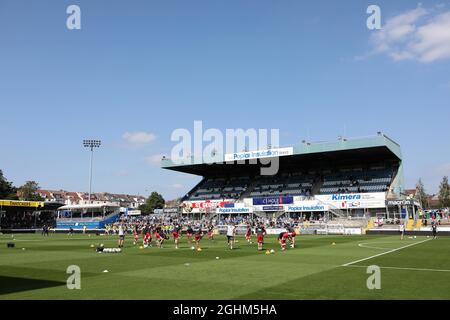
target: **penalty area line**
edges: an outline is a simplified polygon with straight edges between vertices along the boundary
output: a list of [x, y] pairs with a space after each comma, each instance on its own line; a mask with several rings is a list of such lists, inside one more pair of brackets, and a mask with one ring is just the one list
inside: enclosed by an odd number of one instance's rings
[[342, 265], [342, 267], [347, 267], [355, 264], [358, 263], [373, 259], [384, 255], [392, 253], [417, 245], [418, 245], [429, 241], [433, 239], [427, 239], [422, 241], [414, 243], [404, 246], [375, 255], [362, 259], [358, 260]]

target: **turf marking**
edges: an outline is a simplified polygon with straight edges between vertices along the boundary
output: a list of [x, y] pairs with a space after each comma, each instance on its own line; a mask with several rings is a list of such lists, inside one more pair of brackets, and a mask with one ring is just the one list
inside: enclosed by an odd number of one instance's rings
[[367, 242], [362, 242], [364, 243], [359, 243], [358, 246], [362, 248], [374, 249], [379, 250], [390, 250], [393, 248], [380, 247], [372, 246], [369, 244], [392, 244], [396, 242], [371, 242], [373, 243]]
[[45, 241], [43, 240], [32, 240], [18, 239], [12, 240], [13, 239], [9, 240], [0, 240], [1, 243], [6, 242], [4, 243], [9, 242], [36, 242]]
[[404, 246], [394, 249], [375, 255], [371, 256], [367, 258], [362, 259], [355, 261], [342, 265], [342, 267], [347, 267], [357, 263], [365, 261], [388, 254], [407, 248], [424, 243], [429, 241], [433, 239], [426, 239], [426, 240], [414, 243]]
[[[436, 269], [418, 268], [412, 268], [394, 267], [379, 267], [382, 269], [400, 270], [413, 271], [434, 272], [450, 272], [450, 270], [442, 269]], [[368, 268], [369, 266], [354, 265], [350, 265], [345, 267], [356, 268]]]

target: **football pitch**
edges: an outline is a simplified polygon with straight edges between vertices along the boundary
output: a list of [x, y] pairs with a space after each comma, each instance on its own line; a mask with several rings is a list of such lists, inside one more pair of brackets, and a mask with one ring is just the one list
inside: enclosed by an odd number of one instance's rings
[[[142, 249], [132, 244], [132, 235], [126, 238], [124, 252], [115, 254], [97, 253], [91, 246], [103, 243], [106, 247], [116, 247], [117, 236], [92, 236], [77, 234], [72, 237], [61, 233], [44, 239], [41, 235], [17, 234], [14, 241], [11, 235], [0, 235], [0, 299], [204, 299], [211, 300], [246, 299], [288, 300], [335, 299], [450, 299], [450, 238], [443, 237], [435, 240], [426, 237], [408, 238], [402, 241], [396, 236], [297, 236], [297, 248], [281, 252], [275, 236], [266, 237], [265, 249], [274, 249], [275, 253], [258, 252], [255, 244], [249, 244], [240, 236], [234, 250], [228, 250], [225, 237], [217, 235], [214, 241], [202, 240], [202, 252], [193, 251], [182, 237], [180, 249], [176, 250], [172, 241], [168, 241], [163, 249], [155, 248]], [[81, 274], [81, 290], [68, 290], [66, 283], [69, 276], [66, 271], [70, 265], [80, 266]], [[367, 266], [378, 265], [381, 269], [381, 290], [368, 290], [367, 280], [371, 275], [367, 273]], [[6, 248], [7, 242], [14, 242], [16, 248]]]

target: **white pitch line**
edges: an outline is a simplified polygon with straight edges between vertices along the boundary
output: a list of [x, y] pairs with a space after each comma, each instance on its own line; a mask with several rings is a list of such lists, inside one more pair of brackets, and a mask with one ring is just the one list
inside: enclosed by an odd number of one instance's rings
[[[450, 270], [442, 269], [434, 269], [416, 268], [411, 268], [393, 267], [379, 267], [382, 269], [402, 270], [411, 271], [416, 271], [435, 272], [450, 272]], [[368, 266], [363, 266], [357, 265], [359, 266], [354, 266], [350, 265], [345, 267], [356, 268], [368, 268]]]
[[421, 244], [428, 241], [433, 240], [431, 239], [426, 239], [426, 240], [419, 242], [414, 243], [398, 248], [382, 253], [366, 258], [355, 261], [342, 265], [343, 267], [347, 267], [354, 264], [365, 261], [370, 260], [377, 257], [381, 256], [398, 251], [406, 248]]
[[[357, 245], [360, 246], [358, 247], [371, 249], [382, 250], [389, 250], [392, 248], [380, 247], [376, 247], [367, 245], [367, 243], [361, 243]], [[380, 242], [375, 242], [378, 243]]]

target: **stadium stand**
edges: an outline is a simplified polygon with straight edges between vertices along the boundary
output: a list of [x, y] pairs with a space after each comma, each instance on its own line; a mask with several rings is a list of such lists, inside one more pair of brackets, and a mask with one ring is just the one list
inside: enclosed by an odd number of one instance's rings
[[323, 185], [320, 189], [320, 194], [349, 193], [380, 192], [384, 192], [388, 191], [390, 185], [393, 177], [393, 169], [388, 169], [383, 167], [381, 168], [374, 168], [367, 170], [360, 169], [350, 171], [342, 170], [337, 173], [325, 176]]
[[[222, 177], [206, 178], [183, 198], [183, 201], [217, 200], [220, 199], [241, 199], [243, 195], [253, 197], [294, 196], [301, 196], [308, 197], [319, 194], [384, 192], [388, 191], [395, 173], [396, 169], [383, 167], [370, 168], [364, 169], [359, 167], [350, 170], [346, 169], [338, 171], [325, 170], [321, 172], [310, 173], [294, 172], [282, 172], [274, 176], [266, 176]], [[313, 190], [318, 190], [318, 192], [313, 192]]]
[[[303, 142], [290, 147], [271, 149], [272, 154], [280, 154], [276, 175], [263, 175], [262, 168], [269, 166], [259, 161], [248, 161], [253, 157], [260, 158], [265, 150], [244, 151], [240, 153], [233, 153], [217, 157], [219, 161], [212, 163], [189, 156], [178, 162], [166, 157], [162, 161], [162, 168], [204, 177], [201, 181], [180, 200], [183, 213], [196, 216], [233, 213], [239, 215], [242, 211], [262, 217], [297, 216], [312, 219], [333, 215], [334, 219], [348, 217], [368, 219], [367, 217], [388, 213], [386, 199], [401, 199], [404, 190], [403, 163], [400, 145], [382, 133], [373, 136], [315, 143]], [[400, 212], [398, 206], [390, 206], [391, 211]]]

